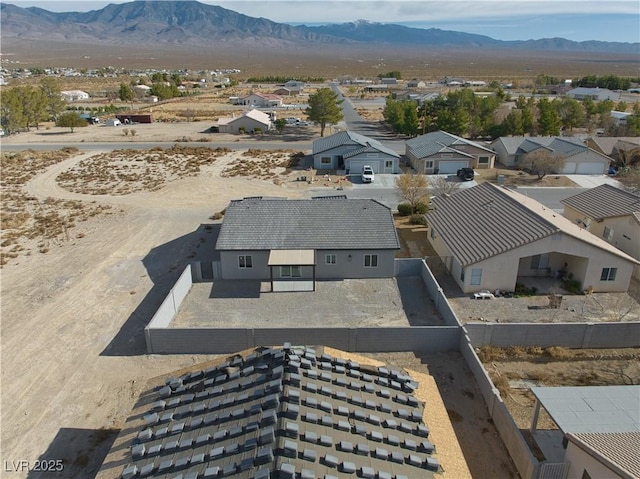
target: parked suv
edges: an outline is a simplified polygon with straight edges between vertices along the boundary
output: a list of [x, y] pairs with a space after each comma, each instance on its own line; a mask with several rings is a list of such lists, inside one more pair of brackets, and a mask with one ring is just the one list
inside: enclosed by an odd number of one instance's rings
[[466, 167], [457, 170], [457, 176], [463, 181], [470, 181], [474, 179], [474, 171], [472, 168]]
[[363, 165], [362, 176], [362, 182], [365, 183], [372, 183], [374, 180], [374, 172], [371, 166], [367, 165], [365, 165], [364, 167]]

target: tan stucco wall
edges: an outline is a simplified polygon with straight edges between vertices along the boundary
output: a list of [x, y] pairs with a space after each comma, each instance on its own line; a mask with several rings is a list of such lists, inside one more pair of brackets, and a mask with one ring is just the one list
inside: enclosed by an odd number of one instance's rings
[[582, 479], [585, 469], [591, 478], [623, 479], [623, 478], [588, 454], [570, 441], [565, 452], [565, 463], [569, 463], [570, 467], [568, 472], [567, 479]]

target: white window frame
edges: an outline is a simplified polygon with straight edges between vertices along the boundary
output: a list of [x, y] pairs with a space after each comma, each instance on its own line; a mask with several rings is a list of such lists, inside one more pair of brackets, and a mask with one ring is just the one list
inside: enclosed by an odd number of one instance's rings
[[470, 285], [481, 285], [482, 279], [482, 268], [472, 268], [471, 272], [470, 281]]
[[434, 160], [425, 160], [425, 169], [433, 169], [434, 165]]
[[376, 254], [365, 254], [364, 257], [364, 267], [367, 268], [377, 268], [378, 266], [378, 255]]
[[385, 168], [392, 168], [393, 166], [393, 160], [385, 160]]
[[617, 273], [617, 269], [619, 268], [609, 267], [605, 267], [607, 268], [602, 268], [602, 270], [600, 280], [603, 281], [615, 281], [616, 279]]
[[280, 269], [280, 277], [295, 278], [300, 278], [301, 276], [301, 270], [300, 266], [292, 265], [288, 266], [281, 266]]
[[609, 241], [613, 240], [614, 234], [614, 229], [609, 227], [605, 226], [603, 232], [603, 237], [604, 239]]
[[478, 164], [484, 164], [488, 165], [490, 162], [490, 157], [488, 156], [482, 156], [478, 157]]
[[252, 267], [252, 255], [239, 255], [238, 258], [238, 268], [241, 269], [251, 269]]
[[320, 162], [321, 165], [331, 165], [332, 163], [332, 157], [321, 157]]
[[335, 254], [326, 254], [325, 257], [325, 264], [330, 265], [335, 265], [337, 262], [337, 258]]

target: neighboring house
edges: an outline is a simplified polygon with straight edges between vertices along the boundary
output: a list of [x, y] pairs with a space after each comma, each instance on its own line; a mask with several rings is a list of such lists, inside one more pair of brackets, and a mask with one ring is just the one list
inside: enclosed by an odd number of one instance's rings
[[273, 94], [279, 96], [296, 96], [300, 94], [301, 90], [294, 88], [285, 87], [281, 87], [274, 91]]
[[384, 77], [386, 78], [381, 78], [380, 81], [381, 84], [390, 85], [396, 85], [398, 84], [398, 80], [394, 77]]
[[[603, 478], [610, 479], [635, 479], [640, 477], [640, 462], [639, 458], [640, 438], [640, 386], [634, 385], [620, 386], [539, 387], [532, 387], [531, 391], [536, 399], [533, 421], [530, 430], [533, 439], [538, 442], [542, 450], [564, 451], [564, 456], [560, 464], [556, 458], [554, 466], [564, 464], [564, 474], [552, 476], [570, 479]], [[557, 426], [558, 430], [537, 431], [537, 424], [541, 407]]]
[[496, 153], [489, 148], [479, 143], [471, 141], [443, 131], [435, 131], [406, 141], [406, 155], [412, 167], [420, 174], [455, 174], [459, 168], [467, 167], [478, 169], [488, 169], [493, 167]]
[[426, 83], [424, 81], [416, 79], [411, 80], [407, 82], [407, 87], [410, 88], [424, 88], [426, 87]]
[[240, 117], [220, 118], [218, 121], [218, 131], [221, 133], [232, 133], [236, 134], [241, 132], [254, 133], [258, 131], [266, 132], [272, 128], [272, 123], [271, 116], [265, 113], [255, 109], [245, 112]]
[[640, 157], [640, 137], [597, 137], [590, 137], [585, 140], [585, 144], [589, 147], [613, 159], [619, 165], [625, 165], [632, 156], [636, 155]]
[[486, 86], [486, 82], [485, 81], [477, 80], [468, 80], [466, 81], [465, 81], [464, 85], [470, 87], [481, 87]]
[[611, 158], [587, 146], [582, 139], [575, 137], [530, 137], [519, 136], [515, 137], [500, 137], [492, 142], [491, 146], [497, 154], [497, 160], [506, 167], [527, 167], [527, 155], [539, 150], [545, 150], [552, 154], [562, 156], [565, 160], [564, 166], [561, 171], [553, 172], [560, 174], [607, 174], [611, 162]]
[[374, 200], [333, 197], [288, 200], [262, 198], [258, 197], [232, 201], [226, 209], [216, 248], [220, 255], [220, 270], [222, 279], [238, 279], [271, 280], [273, 291], [315, 289], [315, 279], [376, 278], [389, 278], [394, 276], [395, 253], [400, 247], [398, 238], [390, 208]]
[[626, 126], [627, 122], [627, 119], [632, 116], [632, 113], [617, 111], [611, 111], [610, 114], [613, 119], [616, 126]]
[[595, 88], [579, 87], [568, 91], [566, 94], [568, 97], [573, 98], [577, 100], [583, 100], [589, 98], [595, 101], [611, 100], [616, 101], [620, 99], [620, 94], [605, 88]]
[[144, 96], [148, 95], [152, 88], [146, 85], [135, 85], [133, 88], [134, 92], [140, 96]]
[[364, 88], [365, 91], [372, 92], [381, 91], [385, 91], [388, 89], [389, 85], [385, 84], [374, 84], [370, 85], [366, 85]]
[[72, 90], [70, 91], [61, 91], [60, 93], [62, 97], [65, 101], [70, 102], [85, 100], [89, 99], [90, 95], [86, 92], [79, 90]]
[[[634, 258], [640, 261], [640, 196], [631, 193], [609, 185], [602, 185], [561, 200], [564, 205], [564, 216], [574, 223], [606, 241]], [[640, 280], [640, 268], [636, 268], [635, 276]]]
[[282, 106], [283, 100], [279, 95], [271, 94], [253, 93], [249, 95], [238, 99], [236, 104], [255, 107], [260, 107], [264, 108], [273, 107], [278, 107]]
[[430, 229], [428, 239], [463, 292], [470, 293], [485, 290], [514, 291], [519, 278], [538, 276], [566, 276], [578, 281], [583, 289], [598, 292], [627, 292], [634, 267], [640, 262], [536, 201], [514, 191], [488, 183], [483, 184], [449, 195], [442, 195], [431, 198], [431, 210], [426, 216]]
[[333, 169], [346, 170], [347, 174], [357, 175], [362, 173], [362, 167], [369, 164], [376, 173], [400, 173], [400, 155], [395, 151], [384, 146], [378, 141], [350, 131], [342, 131], [329, 136], [314, 140], [312, 151], [314, 168], [320, 170]]
[[425, 93], [416, 92], [412, 90], [397, 90], [391, 93], [393, 99], [398, 100], [407, 100], [414, 101], [420, 106], [427, 101], [431, 101], [436, 99], [441, 95], [437, 92], [433, 92]]
[[298, 92], [302, 92], [304, 88], [305, 84], [303, 81], [292, 80], [288, 80], [290, 81], [285, 82], [283, 86], [286, 88], [291, 89], [297, 90]]

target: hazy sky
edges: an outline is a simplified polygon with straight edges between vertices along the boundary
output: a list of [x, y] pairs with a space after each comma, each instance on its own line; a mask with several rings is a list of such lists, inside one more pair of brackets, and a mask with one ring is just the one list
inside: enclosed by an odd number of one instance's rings
[[[640, 4], [639, 0], [595, 1], [571, 0], [514, 0], [510, 1], [488, 0], [396, 0], [380, 1], [358, 0], [326, 1], [308, 0], [278, 1], [252, 0], [239, 1], [228, 0], [201, 0], [201, 3], [218, 5], [254, 17], [263, 17], [276, 22], [307, 25], [350, 22], [360, 19], [385, 23], [396, 23], [419, 28], [437, 28], [486, 35], [499, 40], [520, 40], [561, 37], [576, 41], [594, 40], [632, 42], [640, 42]], [[0, 0], [0, 3], [11, 3], [22, 7], [35, 6], [52, 11], [85, 11], [99, 9], [111, 3], [128, 3], [124, 0], [22, 0], [10, 1]]]

